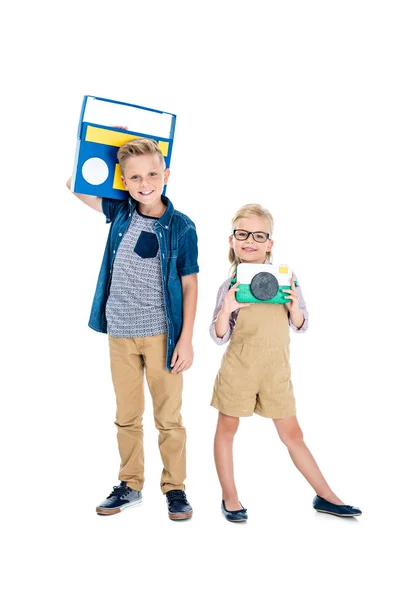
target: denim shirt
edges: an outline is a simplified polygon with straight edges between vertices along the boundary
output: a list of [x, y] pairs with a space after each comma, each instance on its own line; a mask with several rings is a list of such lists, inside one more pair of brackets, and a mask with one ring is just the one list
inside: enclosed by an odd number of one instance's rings
[[[183, 299], [181, 277], [199, 272], [198, 259], [197, 237], [195, 225], [185, 214], [175, 210], [171, 202], [166, 196], [162, 196], [162, 202], [167, 208], [163, 215], [153, 223], [153, 228], [159, 242], [163, 290], [168, 332], [168, 341], [166, 357], [166, 366], [169, 371], [173, 352], [182, 330], [183, 320]], [[106, 222], [111, 224], [92, 306], [89, 322], [89, 327], [103, 333], [107, 333], [107, 324], [105, 310], [110, 288], [114, 260], [120, 243], [129, 226], [133, 213], [136, 209], [136, 202], [130, 198], [128, 202], [102, 198], [102, 210], [106, 217]]]

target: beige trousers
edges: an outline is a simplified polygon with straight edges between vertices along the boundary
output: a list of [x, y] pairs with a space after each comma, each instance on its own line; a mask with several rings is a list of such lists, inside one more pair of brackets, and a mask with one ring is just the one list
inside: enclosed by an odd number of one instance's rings
[[185, 489], [184, 482], [186, 475], [186, 431], [183, 426], [180, 412], [182, 400], [182, 373], [173, 374], [164, 366], [167, 347], [167, 333], [159, 335], [140, 338], [118, 338], [109, 336], [110, 355], [112, 379], [116, 395], [117, 406], [116, 421], [118, 446], [121, 459], [119, 479], [126, 482], [129, 487], [135, 490], [141, 490], [144, 483], [144, 458], [142, 417], [144, 410], [144, 373], [152, 397], [155, 425], [159, 432], [158, 442], [163, 466], [161, 481], [161, 489], [164, 494], [173, 489]]

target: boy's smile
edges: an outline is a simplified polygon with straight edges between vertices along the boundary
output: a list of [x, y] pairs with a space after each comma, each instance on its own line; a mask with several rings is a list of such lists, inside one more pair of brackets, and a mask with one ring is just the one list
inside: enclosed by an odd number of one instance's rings
[[132, 156], [124, 161], [122, 180], [126, 189], [134, 200], [152, 211], [163, 206], [161, 199], [164, 185], [167, 183], [169, 176], [169, 169], [165, 169], [158, 155], [154, 154], [143, 154], [145, 155]]
[[[229, 238], [230, 245], [233, 249], [236, 255], [240, 258], [242, 262], [247, 262], [259, 264], [263, 264], [266, 259], [266, 253], [271, 251], [274, 242], [270, 239], [262, 242], [254, 240], [253, 236], [250, 234], [246, 240], [237, 240], [233, 234]], [[235, 222], [234, 230], [244, 230], [248, 232], [254, 232], [257, 239], [257, 233], [271, 234], [270, 228], [267, 220], [261, 217], [251, 217], [247, 218], [242, 218]]]

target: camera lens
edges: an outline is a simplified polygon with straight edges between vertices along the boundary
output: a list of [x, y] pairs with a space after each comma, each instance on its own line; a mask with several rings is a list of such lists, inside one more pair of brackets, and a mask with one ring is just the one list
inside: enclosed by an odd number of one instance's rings
[[275, 296], [279, 290], [279, 286], [277, 278], [272, 274], [268, 272], [260, 272], [253, 277], [250, 284], [250, 288], [253, 295], [259, 300], [269, 300]]

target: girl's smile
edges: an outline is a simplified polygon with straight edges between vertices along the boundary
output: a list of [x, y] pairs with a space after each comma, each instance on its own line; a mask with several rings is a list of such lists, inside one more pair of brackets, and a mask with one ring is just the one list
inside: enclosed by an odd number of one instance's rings
[[241, 218], [235, 223], [234, 230], [243, 230], [249, 234], [246, 240], [237, 239], [233, 233], [229, 238], [229, 242], [231, 247], [242, 262], [248, 262], [260, 264], [264, 263], [266, 259], [266, 254], [272, 250], [273, 242], [270, 238], [263, 241], [256, 241], [257, 239], [264, 236], [258, 234], [266, 234], [271, 235], [268, 222], [267, 220], [261, 217], [252, 216], [247, 218]]

